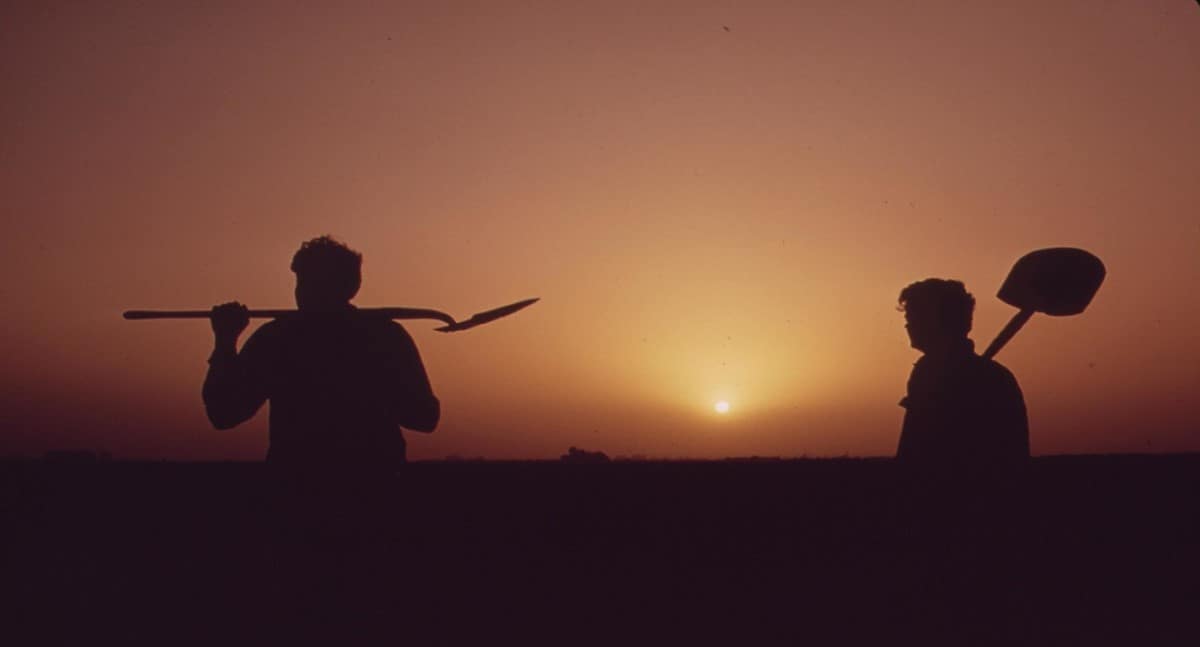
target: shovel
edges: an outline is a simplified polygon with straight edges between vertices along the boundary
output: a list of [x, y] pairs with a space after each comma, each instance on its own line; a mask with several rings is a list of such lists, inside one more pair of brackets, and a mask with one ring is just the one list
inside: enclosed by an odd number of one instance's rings
[[1023, 256], [1015, 263], [996, 296], [1019, 310], [986, 349], [982, 356], [991, 359], [1013, 337], [1036, 312], [1054, 316], [1069, 316], [1084, 312], [1105, 278], [1106, 270], [1099, 258], [1082, 249], [1061, 247], [1037, 250]]
[[[420, 308], [394, 307], [388, 308], [359, 308], [358, 312], [382, 316], [392, 319], [432, 319], [441, 321], [447, 325], [434, 329], [443, 332], [452, 332], [464, 330], [489, 322], [514, 313], [538, 301], [538, 298], [532, 298], [475, 314], [467, 320], [457, 321], [450, 315], [436, 310]], [[211, 310], [156, 311], [132, 310], [122, 313], [126, 320], [196, 318], [210, 318]], [[293, 309], [274, 309], [272, 310], [249, 310], [248, 315], [253, 318], [275, 318], [298, 312]]]

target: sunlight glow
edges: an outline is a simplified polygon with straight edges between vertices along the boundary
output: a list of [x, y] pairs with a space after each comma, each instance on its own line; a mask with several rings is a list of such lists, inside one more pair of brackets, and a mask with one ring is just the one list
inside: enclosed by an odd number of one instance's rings
[[714, 409], [717, 413], [724, 414], [729, 412], [730, 408], [730, 404], [726, 401], [719, 401], [714, 404]]

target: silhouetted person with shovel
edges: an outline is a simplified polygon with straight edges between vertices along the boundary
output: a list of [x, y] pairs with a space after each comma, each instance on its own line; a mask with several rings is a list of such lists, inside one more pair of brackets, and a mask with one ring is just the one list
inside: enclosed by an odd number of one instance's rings
[[905, 313], [906, 327], [912, 346], [925, 353], [915, 364], [908, 382], [907, 395], [900, 403], [906, 409], [897, 454], [901, 463], [935, 470], [983, 470], [1015, 467], [1029, 458], [1028, 422], [1022, 393], [1013, 375], [999, 363], [976, 355], [973, 341], [969, 338], [975, 301], [961, 282], [931, 278], [908, 285], [899, 295], [900, 309]]
[[291, 268], [296, 276], [295, 297], [299, 312], [265, 323], [252, 334], [238, 353], [237, 338], [248, 324], [247, 308], [235, 302], [214, 307], [211, 320], [216, 340], [202, 392], [208, 418], [217, 429], [229, 429], [251, 418], [265, 401], [270, 401], [268, 464], [286, 471], [303, 473], [382, 474], [393, 472], [405, 461], [405, 443], [400, 427], [430, 433], [438, 423], [440, 410], [414, 342], [402, 326], [389, 319], [359, 312], [350, 302], [361, 284], [361, 255], [327, 236], [305, 242], [293, 257]]

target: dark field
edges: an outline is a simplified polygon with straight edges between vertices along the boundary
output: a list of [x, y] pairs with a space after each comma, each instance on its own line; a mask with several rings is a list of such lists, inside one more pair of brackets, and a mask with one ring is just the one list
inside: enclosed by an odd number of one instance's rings
[[[49, 643], [262, 644], [274, 643], [449, 642], [614, 642], [618, 644], [781, 641], [820, 644], [1193, 644], [1200, 631], [1200, 455], [1039, 458], [1021, 480], [1001, 486], [914, 479], [886, 460], [663, 462], [575, 465], [559, 463], [416, 463], [393, 482], [352, 491], [318, 486], [300, 495], [273, 485], [261, 465], [152, 463], [57, 464], [19, 461], [1, 464], [7, 632]], [[26, 637], [6, 644], [34, 644]]]

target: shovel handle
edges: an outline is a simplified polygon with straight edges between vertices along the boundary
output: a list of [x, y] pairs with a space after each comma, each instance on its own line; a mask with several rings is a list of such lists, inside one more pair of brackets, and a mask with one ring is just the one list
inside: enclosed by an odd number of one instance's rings
[[1006, 344], [1025, 324], [1032, 316], [1036, 310], [1028, 309], [1023, 309], [1014, 315], [987, 348], [982, 355], [983, 358], [990, 359], [996, 355]]
[[[448, 314], [432, 309], [397, 307], [399, 308], [359, 308], [358, 312], [380, 315], [392, 319], [434, 319], [452, 326], [457, 322]], [[165, 319], [207, 319], [211, 317], [211, 310], [174, 310], [170, 311], [152, 310], [131, 310], [123, 313], [123, 317], [128, 320]], [[297, 310], [277, 309], [267, 310], [249, 310], [248, 315], [252, 318], [276, 318], [296, 313]]]

